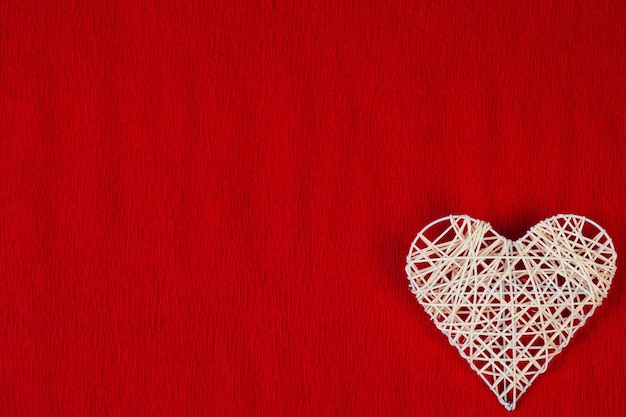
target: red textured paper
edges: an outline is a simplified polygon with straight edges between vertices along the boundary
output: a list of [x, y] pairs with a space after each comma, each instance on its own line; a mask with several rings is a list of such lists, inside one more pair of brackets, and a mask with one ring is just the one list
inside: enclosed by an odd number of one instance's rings
[[433, 325], [409, 291], [404, 266], [410, 243], [422, 226], [443, 215], [464, 213], [490, 222], [498, 232], [516, 239], [539, 220], [561, 212], [585, 215], [601, 224], [613, 238], [618, 255], [618, 271], [606, 302], [521, 399], [515, 416], [620, 415], [626, 407], [625, 267], [626, 245], [626, 10], [624, 1], [560, 3], [537, 1], [516, 6], [505, 2], [274, 2], [3, 2], [0, 6], [0, 416], [344, 415], [511, 416]]

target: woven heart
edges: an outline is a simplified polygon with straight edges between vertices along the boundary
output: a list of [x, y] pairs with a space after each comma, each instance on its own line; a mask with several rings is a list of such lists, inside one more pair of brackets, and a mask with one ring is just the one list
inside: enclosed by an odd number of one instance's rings
[[584, 217], [572, 215], [558, 215], [538, 223], [516, 242], [496, 234], [488, 223], [465, 216], [449, 216], [431, 223], [417, 235], [408, 254], [406, 270], [412, 291], [436, 325], [487, 384], [507, 410], [514, 409], [518, 400], [539, 374], [545, 371], [549, 363], [569, 342], [575, 332], [582, 326], [606, 296], [616, 269], [616, 254], [610, 237], [599, 225]]

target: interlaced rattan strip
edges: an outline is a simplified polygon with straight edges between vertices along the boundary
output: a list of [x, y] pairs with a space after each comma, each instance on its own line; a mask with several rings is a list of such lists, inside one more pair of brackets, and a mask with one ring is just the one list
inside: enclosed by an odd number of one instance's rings
[[577, 329], [581, 327], [606, 296], [616, 269], [616, 254], [610, 237], [600, 226], [585, 217], [573, 215], [558, 215], [540, 222], [515, 242], [498, 235], [489, 224], [464, 215], [447, 217], [434, 221], [417, 235], [408, 254], [406, 270], [412, 291], [436, 325], [487, 384], [507, 410], [514, 409], [518, 400], [539, 374], [545, 371], [551, 359], [566, 346]]

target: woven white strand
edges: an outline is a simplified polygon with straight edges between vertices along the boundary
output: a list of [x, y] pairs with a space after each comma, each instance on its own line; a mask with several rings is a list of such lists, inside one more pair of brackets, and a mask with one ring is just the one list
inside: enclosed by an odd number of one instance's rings
[[414, 240], [407, 258], [406, 270], [412, 291], [436, 325], [487, 384], [507, 410], [514, 410], [518, 400], [540, 373], [545, 372], [549, 363], [569, 342], [575, 332], [582, 327], [607, 295], [616, 269], [616, 254], [610, 237], [598, 224], [582, 216], [558, 215], [540, 222], [517, 241], [511, 241], [496, 233], [488, 223], [464, 215], [441, 218], [426, 226]]

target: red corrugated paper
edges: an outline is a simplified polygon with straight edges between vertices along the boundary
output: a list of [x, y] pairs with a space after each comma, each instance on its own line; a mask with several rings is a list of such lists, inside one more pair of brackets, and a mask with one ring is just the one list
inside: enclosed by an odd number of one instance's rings
[[[613, 416], [624, 414], [626, 383], [626, 267], [626, 9], [624, 1], [578, 2], [308, 2], [200, 1], [128, 2], [115, 1], [5, 2], [0, 3], [0, 415], [5, 416], [321, 416]], [[453, 212], [489, 221], [498, 232], [515, 239], [538, 221], [558, 213], [576, 213], [597, 221], [612, 236], [618, 255], [618, 272], [606, 301], [509, 414], [434, 326], [409, 291], [404, 267], [411, 240], [426, 223]]]

